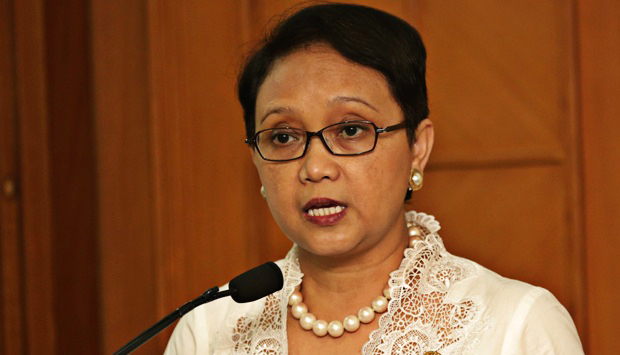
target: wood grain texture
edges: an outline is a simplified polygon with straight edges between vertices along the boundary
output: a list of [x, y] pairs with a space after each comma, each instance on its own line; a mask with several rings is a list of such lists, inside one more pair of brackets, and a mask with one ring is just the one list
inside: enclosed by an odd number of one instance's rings
[[[157, 320], [155, 245], [153, 239], [152, 161], [150, 151], [149, 91], [147, 25], [146, 5], [142, 2], [109, 1], [97, 0], [91, 3], [92, 30], [93, 102], [97, 147], [96, 152], [97, 157], [99, 260], [99, 270], [101, 282], [101, 353], [109, 354], [119, 348]], [[156, 344], [152, 342], [145, 345], [143, 351], [157, 352]]]
[[235, 107], [234, 82], [241, 38], [237, 2], [182, 1], [173, 3], [165, 1], [152, 1], [149, 8], [150, 70], [152, 81], [152, 139], [151, 148], [154, 161], [156, 224], [155, 234], [158, 251], [160, 314], [164, 314], [210, 287], [224, 284], [233, 276], [258, 260], [258, 254], [251, 254], [249, 246], [248, 209], [243, 197], [248, 193], [249, 163], [247, 148], [243, 144], [243, 126], [239, 110]]
[[580, 91], [582, 112], [585, 204], [585, 218], [587, 241], [587, 280], [589, 340], [591, 353], [614, 353], [620, 346], [620, 340], [617, 335], [620, 328], [617, 320], [620, 314], [616, 303], [620, 292], [620, 276], [617, 252], [620, 248], [618, 233], [620, 229], [620, 184], [620, 142], [618, 138], [620, 134], [620, 101], [620, 68], [618, 60], [620, 56], [620, 2], [599, 0], [597, 1], [578, 1], [578, 22], [581, 81]]
[[47, 82], [45, 68], [44, 10], [42, 2], [37, 0], [28, 0], [14, 2], [15, 42], [17, 93], [17, 107], [19, 118], [19, 129], [22, 199], [23, 210], [21, 223], [23, 243], [24, 285], [24, 301], [26, 332], [26, 352], [55, 354], [56, 325], [53, 310], [53, 293], [54, 287], [52, 269], [52, 212], [50, 186], [49, 126], [46, 101]]
[[428, 49], [428, 79], [431, 115], [437, 128], [437, 141], [431, 166], [492, 165], [530, 161], [544, 163], [555, 163], [566, 161], [567, 119], [570, 113], [569, 83], [571, 43], [570, 3], [558, 1], [527, 1], [508, 3], [489, 1], [457, 1], [423, 2], [414, 16]]
[[[25, 340], [24, 335], [23, 292], [22, 255], [22, 249], [19, 224], [20, 220], [19, 173], [17, 115], [16, 111], [15, 72], [13, 13], [12, 2], [5, 1], [0, 3], [0, 353], [10, 355], [16, 355], [24, 353]], [[14, 182], [14, 193], [11, 197], [5, 190], [4, 184], [10, 181]]]
[[99, 348], [98, 279], [97, 261], [98, 257], [97, 237], [94, 121], [91, 115], [89, 31], [87, 3], [81, 0], [46, 1], [45, 12], [45, 28], [48, 118], [49, 124], [50, 182], [52, 200], [53, 238], [54, 306], [55, 318], [62, 327], [62, 331], [57, 332], [56, 345], [58, 354], [76, 354], [88, 349], [92, 352]]

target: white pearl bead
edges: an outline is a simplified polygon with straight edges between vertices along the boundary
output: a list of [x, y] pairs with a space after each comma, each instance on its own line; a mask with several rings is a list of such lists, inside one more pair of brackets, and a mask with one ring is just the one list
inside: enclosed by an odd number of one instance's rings
[[362, 308], [361, 308], [358, 313], [358, 317], [361, 322], [364, 323], [369, 323], [373, 321], [375, 316], [374, 311], [371, 307], [367, 306]]
[[420, 186], [422, 183], [422, 177], [421, 173], [417, 172], [413, 174], [412, 179], [414, 185], [416, 186]]
[[291, 313], [295, 319], [300, 319], [300, 317], [304, 314], [308, 312], [308, 310], [307, 306], [303, 303], [299, 303], [291, 307]]
[[322, 320], [318, 320], [313, 323], [312, 329], [314, 334], [320, 337], [322, 337], [326, 335], [328, 331], [327, 329], [328, 325], [326, 321]]
[[421, 231], [418, 227], [414, 226], [412, 226], [408, 228], [408, 231], [409, 237], [420, 237], [422, 236], [422, 232]]
[[350, 332], [354, 332], [359, 329], [360, 325], [360, 323], [359, 318], [353, 315], [348, 315], [350, 316], [345, 317], [343, 326], [346, 331]]
[[372, 304], [372, 309], [377, 313], [382, 313], [386, 311], [388, 306], [388, 302], [386, 298], [382, 296], [378, 296], [372, 301], [371, 306]]
[[316, 321], [316, 317], [311, 313], [306, 313], [300, 317], [300, 324], [303, 329], [307, 330], [311, 330], [313, 327], [314, 322]]
[[341, 336], [344, 332], [344, 328], [342, 322], [338, 321], [339, 320], [335, 320], [330, 322], [327, 329], [330, 336], [334, 337], [336, 338]]
[[385, 298], [386, 296], [386, 299], [391, 299], [390, 290], [389, 286], [388, 288], [387, 286], [385, 289], [384, 287], [383, 294]]
[[302, 302], [303, 301], [303, 297], [301, 293], [300, 292], [296, 290], [291, 295], [288, 302], [289, 306], [293, 306]]

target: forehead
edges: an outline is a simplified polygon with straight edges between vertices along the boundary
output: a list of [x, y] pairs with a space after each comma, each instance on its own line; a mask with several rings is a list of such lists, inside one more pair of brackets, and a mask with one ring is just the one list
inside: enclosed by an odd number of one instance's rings
[[277, 61], [261, 86], [258, 93], [256, 104], [256, 113], [257, 121], [270, 107], [279, 106], [293, 107], [297, 109], [302, 109], [307, 105], [320, 105], [334, 102], [334, 98], [341, 97], [358, 97], [379, 107], [387, 101], [393, 102], [387, 81], [380, 72], [348, 60], [330, 47], [323, 45], [317, 45], [311, 47], [298, 50]]

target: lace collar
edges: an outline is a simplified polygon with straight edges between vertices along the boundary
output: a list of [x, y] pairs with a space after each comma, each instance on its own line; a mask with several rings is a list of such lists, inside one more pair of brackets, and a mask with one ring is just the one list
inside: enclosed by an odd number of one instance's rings
[[[403, 259], [399, 268], [390, 274], [389, 282], [391, 298], [387, 312], [380, 316], [378, 328], [371, 332], [369, 339], [362, 349], [362, 354], [424, 354], [430, 351], [436, 351], [442, 354], [466, 353], [476, 344], [481, 333], [488, 328], [489, 319], [481, 320], [482, 303], [475, 299], [447, 300], [448, 291], [452, 285], [474, 275], [477, 271], [472, 262], [452, 256], [446, 251], [438, 232], [440, 228], [439, 223], [430, 215], [411, 211], [406, 214], [407, 221], [416, 224], [423, 232], [423, 239], [415, 242], [413, 247], [405, 249]], [[229, 331], [224, 336], [229, 340], [228, 353], [243, 354], [288, 354], [286, 328], [288, 297], [301, 282], [303, 275], [300, 270], [296, 245], [279, 264], [284, 274], [285, 283], [282, 290], [265, 298], [265, 305], [255, 314], [233, 314], [227, 321]]]

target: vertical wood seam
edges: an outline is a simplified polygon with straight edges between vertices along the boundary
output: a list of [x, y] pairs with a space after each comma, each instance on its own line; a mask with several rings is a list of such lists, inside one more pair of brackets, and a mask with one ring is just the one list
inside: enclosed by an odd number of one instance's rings
[[569, 8], [569, 32], [571, 41], [569, 62], [570, 78], [569, 92], [571, 104], [569, 108], [571, 115], [570, 135], [573, 140], [570, 155], [570, 186], [574, 201], [572, 205], [572, 212], [574, 220], [572, 224], [576, 227], [571, 236], [571, 255], [577, 262], [573, 269], [575, 274], [571, 283], [576, 297], [577, 304], [575, 309], [578, 326], [581, 331], [581, 339], [585, 352], [588, 353], [589, 345], [587, 293], [586, 262], [586, 241], [587, 235], [584, 221], [585, 205], [584, 192], [583, 137], [581, 95], [581, 75], [579, 25], [579, 8], [577, 0], [571, 0]]
[[18, 104], [17, 116], [20, 122], [20, 152], [23, 199], [20, 230], [22, 230], [24, 290], [26, 352], [36, 353], [45, 351], [51, 354], [55, 354], [55, 334], [53, 308], [53, 285], [50, 275], [52, 266], [51, 243], [52, 220], [51, 216], [49, 176], [50, 172], [47, 112], [46, 75], [44, 63], [45, 49], [43, 30], [43, 4], [38, 0], [14, 3], [16, 74], [16, 96]]
[[[159, 127], [160, 117], [156, 106], [158, 102], [155, 87], [160, 81], [155, 79], [158, 75], [156, 69], [156, 48], [155, 41], [161, 41], [162, 37], [153, 35], [157, 25], [161, 25], [161, 21], [153, 19], [161, 12], [161, 1], [154, 0], [145, 3], [145, 17], [146, 65], [147, 85], [148, 89], [147, 100], [149, 123], [148, 143], [150, 159], [149, 165], [150, 179], [151, 211], [153, 243], [153, 268], [155, 275], [155, 283], [156, 297], [155, 304], [156, 318], [161, 318], [171, 310], [166, 310], [166, 272], [163, 267], [166, 262], [163, 231], [163, 199], [161, 194], [162, 188], [162, 164], [160, 152], [161, 148], [159, 141], [160, 132]], [[168, 340], [160, 336], [157, 340], [159, 348], [164, 349]]]
[[[13, 178], [15, 191], [12, 201], [3, 201], [4, 206], [12, 204], [12, 220], [14, 232], [10, 238], [11, 250], [6, 250], [8, 237], [1, 232], [7, 230], [8, 226], [0, 224], [0, 235], [2, 242], [0, 248], [2, 263], [0, 292], [2, 297], [0, 313], [0, 352], [7, 352], [7, 354], [16, 354], [25, 352], [26, 346], [24, 293], [25, 289], [23, 280], [24, 270], [24, 252], [22, 226], [21, 167], [19, 158], [20, 154], [20, 136], [18, 116], [17, 77], [15, 73], [17, 60], [15, 37], [14, 1], [7, 1], [5, 10], [7, 23], [4, 24], [8, 30], [5, 34], [9, 51], [6, 54], [7, 65], [6, 70], [11, 82], [6, 84], [10, 94], [10, 99], [6, 103], [11, 113], [11, 117], [6, 117], [10, 122], [11, 132], [6, 134], [13, 137], [9, 141], [10, 161], [7, 165], [6, 174], [0, 175], [0, 179]], [[12, 285], [5, 287], [8, 283], [4, 276], [5, 266], [9, 266], [15, 273]], [[8, 303], [12, 300], [7, 296], [10, 290], [10, 296], [15, 296], [16, 304]], [[0, 206], [1, 219], [6, 213]], [[5, 313], [8, 309], [14, 313], [10, 316]], [[7, 261], [6, 256], [10, 252], [11, 260]], [[9, 333], [8, 328], [13, 328], [13, 332]], [[0, 169], [3, 165], [0, 161]], [[6, 265], [9, 261], [11, 265]], [[7, 144], [6, 140], [3, 144]]]

